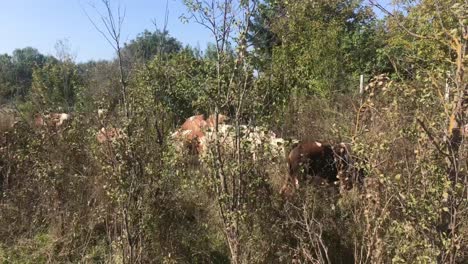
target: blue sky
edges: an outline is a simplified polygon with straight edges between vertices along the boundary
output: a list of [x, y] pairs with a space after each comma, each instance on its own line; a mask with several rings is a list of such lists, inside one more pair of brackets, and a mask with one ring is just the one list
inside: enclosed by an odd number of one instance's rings
[[[101, 35], [95, 30], [82, 9], [85, 8], [91, 17], [97, 18], [97, 14], [88, 3], [95, 3], [97, 7], [101, 6], [99, 0], [0, 0], [0, 54], [7, 53], [11, 54], [14, 49], [29, 46], [36, 48], [42, 53], [54, 55], [56, 41], [67, 39], [71, 46], [71, 49], [76, 56], [78, 61], [85, 61], [91, 59], [108, 59], [113, 57], [114, 53], [111, 47]], [[130, 40], [145, 29], [154, 30], [153, 20], [157, 21], [158, 26], [163, 28], [166, 0], [120, 0], [121, 6], [126, 8], [126, 15], [122, 35], [124, 41]], [[205, 29], [195, 23], [183, 24], [179, 18], [186, 10], [181, 0], [169, 0], [169, 10], [168, 29], [172, 35], [184, 43], [205, 48], [211, 37]], [[112, 2], [119, 3], [114, 0]]]
[[[72, 51], [76, 56], [77, 61], [108, 59], [114, 57], [114, 51], [102, 36], [96, 31], [83, 10], [83, 7], [92, 18], [98, 18], [97, 14], [89, 4], [93, 3], [100, 7], [100, 0], [0, 0], [0, 54], [7, 53], [11, 54], [14, 49], [30, 46], [38, 49], [41, 53], [55, 55], [55, 45], [57, 41], [67, 39]], [[122, 35], [123, 41], [128, 41], [146, 29], [155, 30], [152, 20], [156, 20], [159, 27], [163, 27], [166, 4], [166, 0], [112, 0], [115, 6], [119, 1], [122, 7], [126, 7], [126, 15]], [[195, 23], [183, 24], [179, 18], [186, 10], [181, 0], [168, 0], [169, 10], [168, 29], [171, 35], [186, 44], [205, 48], [212, 38], [206, 29]]]

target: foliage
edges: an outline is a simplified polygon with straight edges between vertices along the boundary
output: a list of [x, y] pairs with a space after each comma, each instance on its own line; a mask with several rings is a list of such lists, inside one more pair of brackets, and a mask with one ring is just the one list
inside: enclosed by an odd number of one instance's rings
[[166, 59], [160, 57], [156, 57], [145, 66], [138, 71], [135, 78], [137, 90], [135, 92], [147, 95], [144, 97], [137, 97], [137, 100], [145, 100], [137, 103], [144, 105], [146, 109], [158, 109], [158, 113], [170, 113], [174, 115], [179, 124], [185, 118], [195, 113], [208, 113], [207, 102], [207, 96], [211, 96], [208, 90], [210, 75], [214, 68], [213, 64], [208, 61], [195, 57], [191, 50], [187, 49], [180, 53], [171, 55]]
[[[120, 59], [76, 64], [68, 56], [46, 57], [31, 47], [0, 56], [0, 95], [3, 101], [17, 100], [15, 111], [2, 111], [2, 116], [9, 118], [11, 113], [21, 114], [14, 126], [0, 135], [0, 262], [9, 263], [315, 263], [465, 263], [467, 258], [468, 216], [467, 192], [466, 103], [466, 50], [467, 44], [466, 5], [458, 0], [397, 1], [396, 12], [378, 20], [371, 9], [360, 1], [262, 1], [255, 6], [252, 1], [219, 1], [185, 1], [191, 18], [210, 26], [215, 38], [204, 52], [184, 47], [166, 32], [144, 32], [122, 49], [125, 64]], [[288, 165], [264, 138], [253, 140], [248, 131], [254, 127], [268, 132], [274, 131], [278, 137], [334, 143], [349, 142], [355, 166], [366, 175], [362, 185], [346, 191], [335, 186], [305, 183], [289, 197], [278, 194], [287, 177]], [[230, 116], [229, 145], [218, 127], [211, 130], [207, 151], [198, 156], [176, 147], [171, 135], [188, 116], [221, 113]], [[31, 116], [34, 111], [69, 111], [74, 118], [62, 126], [36, 126]], [[389, 82], [356, 96], [359, 74], [368, 76], [382, 72], [391, 73]], [[102, 128], [120, 130], [122, 137], [99, 143], [95, 137]], [[123, 110], [122, 79], [125, 83], [129, 115]]]
[[38, 106], [43, 109], [47, 107], [54, 109], [73, 109], [76, 98], [77, 91], [82, 84], [82, 81], [77, 71], [76, 65], [70, 61], [63, 61], [65, 62], [52, 63], [48, 63], [41, 68], [34, 69], [31, 93], [32, 101]]
[[120, 99], [120, 92], [114, 87], [118, 87], [118, 71], [116, 62], [102, 61], [90, 61], [90, 62], [79, 64], [77, 65], [79, 77], [83, 82], [83, 86], [78, 87], [77, 96], [77, 108], [86, 112], [94, 111], [98, 108], [105, 108], [112, 112], [118, 104]]
[[274, 14], [269, 19], [274, 21], [270, 27], [273, 34], [280, 40], [278, 45], [273, 46], [272, 52], [272, 74], [280, 85], [296, 89], [306, 94], [329, 95], [334, 92], [348, 89], [350, 78], [355, 78], [360, 74], [370, 74], [380, 70], [375, 62], [377, 57], [376, 51], [383, 43], [377, 36], [375, 16], [368, 7], [361, 6], [360, 1], [308, 1], [301, 3], [275, 1], [273, 5]]
[[167, 31], [163, 32], [156, 30], [155, 32], [151, 32], [146, 30], [141, 33], [133, 40], [126, 44], [123, 50], [124, 56], [134, 61], [139, 63], [143, 63], [147, 62], [151, 60], [156, 56], [164, 54], [174, 54], [179, 53], [182, 49], [182, 44], [176, 39], [170, 36]]
[[29, 47], [26, 48], [14, 50], [12, 56], [6, 54], [0, 55], [0, 95], [2, 98], [11, 99], [14, 97], [18, 97], [23, 100], [28, 94], [31, 87], [33, 70], [37, 67], [42, 67], [47, 62], [51, 62], [55, 61], [55, 58], [46, 56], [42, 54], [36, 49]]

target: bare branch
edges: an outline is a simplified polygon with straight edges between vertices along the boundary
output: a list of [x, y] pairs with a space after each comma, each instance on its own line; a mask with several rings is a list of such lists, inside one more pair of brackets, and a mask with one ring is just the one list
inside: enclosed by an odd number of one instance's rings
[[444, 152], [439, 145], [435, 140], [435, 139], [432, 134], [425, 125], [423, 121], [422, 121], [418, 118], [416, 119], [418, 123], [423, 129], [429, 138], [430, 140], [439, 152], [443, 155], [447, 157], [451, 156], [449, 154]]
[[125, 8], [123, 14], [122, 13], [120, 4], [117, 8], [117, 20], [114, 16], [110, 0], [100, 0], [105, 9], [105, 15], [101, 14], [95, 6], [90, 4], [90, 5], [96, 12], [98, 14], [101, 21], [104, 29], [100, 28], [97, 24], [89, 15], [84, 8], [82, 8], [89, 20], [97, 31], [102, 35], [111, 46], [117, 54], [119, 69], [121, 90], [123, 103], [126, 117], [129, 118], [129, 112], [127, 98], [127, 75], [124, 71], [122, 54], [121, 47], [121, 31], [125, 16], [126, 13]]
[[[101, 30], [94, 21], [89, 15], [87, 11], [82, 7], [83, 12], [84, 12], [88, 19], [96, 30], [102, 35], [115, 51], [116, 50], [118, 49], [114, 46], [114, 44], [108, 37], [108, 35]], [[95, 8], [94, 5], [93, 8]]]
[[[395, 21], [399, 27], [405, 31], [405, 32], [414, 37], [422, 39], [431, 39], [435, 40], [433, 38], [415, 33], [410, 30], [401, 23], [399, 21], [395, 20]], [[393, 18], [395, 18], [395, 15], [380, 4], [374, 0], [369, 0], [370, 4], [376, 7], [384, 13]]]

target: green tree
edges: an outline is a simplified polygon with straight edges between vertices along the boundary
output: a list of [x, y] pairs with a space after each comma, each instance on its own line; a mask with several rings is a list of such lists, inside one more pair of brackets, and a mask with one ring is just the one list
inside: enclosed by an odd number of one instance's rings
[[14, 84], [15, 86], [15, 76], [13, 64], [11, 56], [7, 54], [2, 54], [4, 55], [0, 55], [0, 104], [3, 100], [7, 100], [13, 97], [15, 93]]
[[167, 54], [172, 54], [179, 53], [182, 49], [182, 44], [176, 39], [170, 36], [168, 31], [164, 31], [164, 32], [157, 30], [153, 32], [146, 30], [144, 32], [140, 33], [137, 37], [126, 44], [122, 51], [127, 60], [132, 62], [145, 63], [149, 61], [154, 57], [158, 55]]
[[[426, 0], [424, 1], [398, 1], [393, 13], [387, 10], [375, 1], [371, 2], [386, 14], [387, 47], [381, 50], [390, 60], [400, 81], [395, 88], [394, 106], [401, 107], [400, 102], [408, 105], [401, 110], [414, 124], [404, 126], [400, 132], [404, 138], [412, 141], [416, 150], [414, 165], [415, 170], [410, 173], [414, 185], [429, 187], [430, 196], [410, 194], [406, 196], [404, 189], [397, 189], [398, 195], [403, 194], [402, 213], [386, 237], [395, 237], [389, 245], [388, 251], [395, 251], [393, 262], [401, 263], [414, 259], [428, 259], [442, 263], [459, 263], [466, 260], [466, 224], [468, 203], [466, 199], [467, 185], [466, 163], [467, 153], [463, 145], [463, 131], [468, 115], [468, 89], [466, 73], [468, 42], [467, 2], [454, 0], [437, 1]], [[424, 252], [414, 253], [414, 249], [421, 248], [423, 244], [425, 248], [433, 247], [432, 252]], [[423, 214], [426, 220], [415, 223], [411, 221], [416, 216], [419, 220]], [[411, 230], [404, 239], [401, 236], [406, 230]]]
[[50, 108], [55, 109], [72, 109], [74, 105], [78, 88], [82, 85], [82, 81], [78, 73], [76, 65], [70, 61], [62, 61], [64, 62], [48, 63], [41, 68], [36, 68], [33, 73], [33, 78], [31, 96], [34, 103], [42, 109]]
[[273, 71], [275, 76], [280, 79], [284, 79], [284, 84], [291, 88], [295, 88], [310, 94], [316, 94], [324, 96], [336, 91], [344, 91], [348, 89], [353, 80], [357, 80], [358, 74], [372, 73], [372, 67], [363, 62], [375, 57], [376, 48], [366, 49], [367, 45], [374, 48], [375, 34], [374, 22], [375, 18], [371, 9], [362, 5], [361, 1], [351, 0], [344, 1], [337, 0], [335, 1], [324, 1], [284, 2], [280, 13], [276, 18], [273, 30], [281, 41], [281, 45], [273, 50]]
[[250, 22], [250, 30], [248, 33], [248, 41], [253, 45], [254, 49], [252, 53], [254, 57], [254, 65], [261, 70], [265, 70], [265, 67], [271, 66], [271, 59], [273, 52], [273, 48], [280, 45], [280, 40], [277, 34], [273, 31], [273, 27], [276, 18], [280, 16], [284, 9], [280, 1], [268, 0], [259, 3], [257, 12], [254, 13]]
[[252, 105], [259, 119], [271, 120], [275, 113], [298, 112], [295, 108], [298, 104], [298, 99], [308, 95], [321, 98], [333, 98], [332, 95], [340, 93], [352, 93], [357, 90], [359, 75], [363, 74], [368, 76], [383, 72], [391, 72], [387, 58], [380, 50], [385, 46], [386, 37], [384, 28], [381, 22], [377, 20], [371, 8], [364, 5], [360, 0], [335, 1], [264, 1], [259, 6], [259, 11], [254, 14], [254, 18], [251, 22], [249, 41], [254, 47], [250, 52], [253, 56], [252, 63], [258, 71], [259, 93]]
[[102, 61], [90, 61], [85, 63], [81, 63], [77, 65], [79, 75], [81, 80], [83, 80], [83, 87], [78, 91], [77, 102], [80, 109], [85, 112], [93, 112], [99, 108], [103, 108], [107, 109], [112, 113], [118, 105], [121, 95], [119, 91], [115, 89], [119, 84], [118, 64], [114, 61]]
[[156, 116], [163, 113], [170, 113], [177, 124], [187, 117], [197, 113], [208, 113], [207, 102], [207, 91], [205, 87], [206, 82], [214, 68], [214, 64], [209, 61], [195, 57], [191, 50], [187, 49], [183, 52], [170, 55], [164, 58], [157, 56], [144, 67], [138, 70], [134, 81], [135, 89], [134, 93], [148, 95], [145, 97], [137, 97], [137, 103], [143, 106], [141, 109], [153, 109]]
[[14, 50], [12, 56], [5, 54], [0, 56], [0, 95], [3, 99], [10, 100], [16, 97], [20, 99], [25, 99], [31, 89], [33, 69], [42, 67], [47, 62], [51, 62], [56, 61], [54, 57], [42, 55], [38, 50], [30, 47]]
[[53, 57], [47, 57], [43, 55], [36, 49], [29, 47], [22, 49], [17, 49], [13, 52], [12, 61], [14, 65], [15, 72], [16, 86], [16, 94], [24, 98], [28, 93], [31, 87], [33, 77], [32, 76], [33, 70], [37, 67], [41, 67], [48, 61], [54, 61]]

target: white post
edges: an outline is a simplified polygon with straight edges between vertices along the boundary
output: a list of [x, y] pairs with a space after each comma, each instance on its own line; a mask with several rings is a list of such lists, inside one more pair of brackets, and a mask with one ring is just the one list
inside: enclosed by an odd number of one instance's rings
[[360, 88], [359, 93], [362, 95], [364, 91], [364, 75], [360, 75]]
[[449, 85], [450, 73], [451, 72], [447, 71], [446, 83], [445, 88], [445, 94], [444, 98], [446, 103], [448, 103], [450, 99], [450, 87]]

